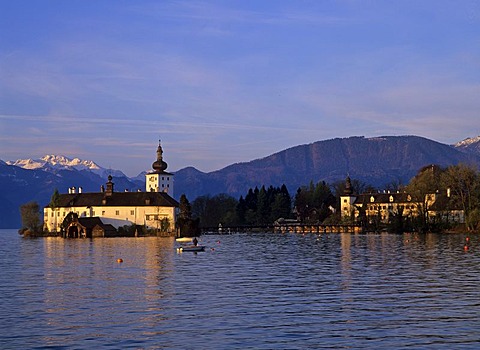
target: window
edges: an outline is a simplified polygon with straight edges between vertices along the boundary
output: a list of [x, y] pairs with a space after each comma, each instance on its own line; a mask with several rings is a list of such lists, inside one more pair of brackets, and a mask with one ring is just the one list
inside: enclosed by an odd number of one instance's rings
[[51, 215], [51, 217], [54, 217], [54, 212], [52, 212]]
[[146, 220], [149, 221], [150, 219], [150, 215], [146, 215]]
[[116, 209], [115, 214], [116, 215], [118, 216], [120, 214], [118, 209], [117, 211]]
[[92, 216], [95, 216], [95, 211], [92, 211]]
[[130, 216], [131, 214], [133, 216], [135, 213], [134, 209], [133, 211], [132, 209], [130, 212]]
[[102, 211], [102, 216], [106, 215], [105, 214], [105, 211]]

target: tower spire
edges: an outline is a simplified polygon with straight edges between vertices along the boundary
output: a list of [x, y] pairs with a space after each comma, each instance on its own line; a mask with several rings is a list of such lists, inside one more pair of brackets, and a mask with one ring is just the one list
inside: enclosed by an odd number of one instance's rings
[[163, 160], [163, 150], [161, 145], [161, 141], [159, 138], [159, 142], [157, 150], [157, 159], [152, 165], [152, 167], [155, 171], [160, 173], [165, 171], [166, 170], [168, 166], [166, 162], [164, 161]]

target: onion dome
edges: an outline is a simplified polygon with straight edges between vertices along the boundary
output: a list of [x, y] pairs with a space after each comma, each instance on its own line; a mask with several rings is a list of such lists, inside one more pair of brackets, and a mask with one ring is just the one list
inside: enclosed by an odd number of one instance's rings
[[157, 150], [157, 159], [152, 165], [152, 167], [155, 171], [156, 172], [160, 173], [165, 171], [166, 170], [168, 166], [166, 162], [164, 161], [163, 160], [163, 150], [159, 140], [159, 144]]
[[347, 176], [345, 183], [344, 195], [352, 195], [353, 192], [352, 187], [351, 180], [349, 176]]

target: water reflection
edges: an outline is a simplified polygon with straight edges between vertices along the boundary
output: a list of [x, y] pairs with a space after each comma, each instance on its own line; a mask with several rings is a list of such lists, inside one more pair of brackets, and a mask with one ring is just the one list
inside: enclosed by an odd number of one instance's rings
[[201, 243], [212, 249], [200, 254], [176, 253], [174, 240], [170, 238], [125, 238], [84, 240], [46, 239], [26, 240], [13, 235], [7, 240], [0, 234], [1, 270], [2, 274], [0, 310], [1, 314], [0, 341], [5, 348], [63, 347], [68, 348], [199, 348], [203, 349], [274, 348], [368, 348], [385, 349], [409, 347], [423, 349], [477, 348], [480, 342], [478, 328], [480, 324], [480, 256], [478, 235], [469, 237], [469, 249], [465, 250], [466, 235], [312, 234], [236, 234], [229, 236], [204, 236]]
[[[162, 298], [167, 298], [174, 293], [169, 279], [174, 269], [173, 262], [174, 240], [170, 238], [133, 238], [78, 240], [69, 240], [50, 238], [43, 241], [44, 257], [44, 288], [45, 322], [69, 341], [75, 342], [87, 339], [107, 338], [113, 329], [117, 338], [130, 340], [134, 325], [135, 332], [142, 333], [155, 326], [164, 319], [162, 312]], [[51, 334], [42, 339], [47, 345], [50, 341]], [[117, 263], [118, 258], [122, 259], [124, 263]], [[120, 308], [122, 313], [117, 313]]]

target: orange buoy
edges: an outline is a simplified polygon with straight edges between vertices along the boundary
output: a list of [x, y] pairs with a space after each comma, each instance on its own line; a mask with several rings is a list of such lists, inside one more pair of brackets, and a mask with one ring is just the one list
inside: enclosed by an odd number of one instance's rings
[[119, 258], [117, 259], [117, 263], [122, 263], [123, 261], [123, 259]]
[[465, 245], [464, 248], [465, 252], [466, 251], [469, 249], [468, 245]]
[[466, 237], [466, 242], [469, 242], [470, 239], [468, 238], [470, 237]]

